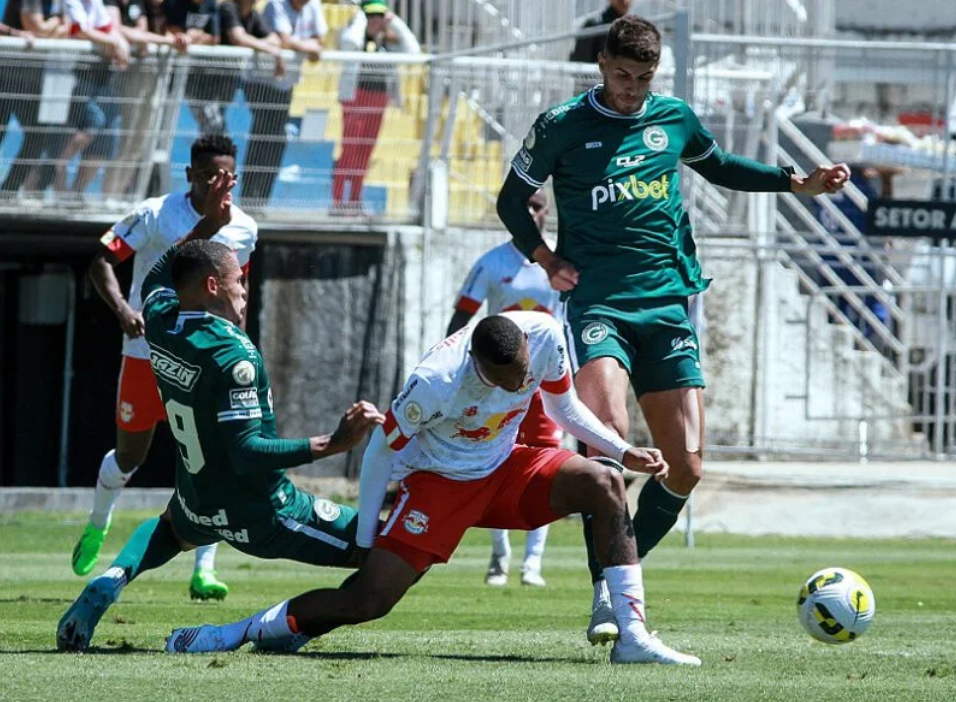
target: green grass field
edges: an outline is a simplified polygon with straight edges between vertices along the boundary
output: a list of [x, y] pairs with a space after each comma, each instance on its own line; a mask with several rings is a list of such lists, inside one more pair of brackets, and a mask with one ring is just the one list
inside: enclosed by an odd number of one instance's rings
[[[310, 587], [337, 585], [343, 573], [282, 562], [255, 561], [223, 546], [218, 569], [233, 590], [225, 603], [190, 603], [186, 590], [192, 557], [185, 556], [133, 583], [99, 626], [91, 651], [82, 655], [59, 654], [54, 651], [55, 623], [84, 584], [70, 572], [69, 555], [83, 520], [82, 515], [0, 514], [0, 701], [305, 700], [583, 700], [764, 702], [956, 700], [956, 556], [953, 542], [934, 540], [903, 541], [811, 540], [702, 536], [690, 551], [673, 536], [645, 562], [649, 620], [666, 642], [703, 658], [702, 669], [608, 665], [607, 649], [591, 648], [583, 637], [591, 598], [577, 522], [567, 521], [553, 527], [544, 564], [549, 587], [538, 591], [515, 584], [495, 591], [481, 584], [488, 551], [487, 534], [473, 530], [450, 565], [435, 569], [385, 620], [332, 633], [293, 656], [267, 656], [248, 652], [176, 658], [161, 653], [165, 634], [175, 625], [231, 621]], [[877, 618], [867, 635], [852, 645], [833, 647], [813, 642], [800, 628], [795, 615], [795, 597], [803, 579], [818, 568], [835, 565], [856, 569], [870, 581], [877, 599]], [[144, 514], [120, 514], [106, 547], [113, 555]], [[523, 543], [522, 534], [513, 534], [513, 546]]]

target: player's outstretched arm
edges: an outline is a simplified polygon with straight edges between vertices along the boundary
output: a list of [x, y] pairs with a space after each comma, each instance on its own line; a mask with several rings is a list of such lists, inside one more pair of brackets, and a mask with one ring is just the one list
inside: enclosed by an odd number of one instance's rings
[[[299, 439], [286, 439], [263, 436], [261, 421], [257, 418], [230, 419], [230, 413], [220, 413], [220, 431], [228, 449], [232, 465], [237, 473], [245, 475], [290, 468], [310, 463], [314, 460], [343, 452], [354, 446], [366, 435], [370, 428], [382, 422], [384, 418], [371, 403], [362, 401], [353, 405], [344, 415], [337, 430], [333, 434]], [[224, 376], [226, 386], [220, 395], [227, 396], [231, 386], [232, 373], [226, 372]]]
[[578, 397], [571, 383], [564, 392], [558, 393], [549, 392], [542, 386], [542, 397], [545, 413], [565, 431], [602, 454], [619, 461], [624, 460], [627, 452], [632, 448], [630, 444], [604, 425]]
[[695, 159], [687, 158], [684, 163], [712, 183], [719, 186], [734, 190], [752, 192], [791, 192], [793, 168], [772, 166], [738, 155], [724, 151], [714, 143], [705, 158]]
[[392, 450], [389, 446], [384, 430], [373, 430], [369, 444], [363, 457], [360, 478], [358, 508], [358, 522], [356, 536], [356, 546], [364, 549], [371, 548], [378, 531], [379, 518], [387, 490], [387, 486], [391, 476]]
[[352, 405], [343, 415], [337, 428], [333, 434], [313, 437], [309, 440], [313, 459], [319, 459], [346, 451], [352, 448], [365, 438], [369, 431], [376, 426], [384, 423], [385, 418], [375, 405], [367, 401], [362, 400]]
[[668, 466], [659, 449], [644, 447], [634, 447], [605, 426], [577, 396], [574, 388], [570, 387], [565, 393], [552, 393], [542, 389], [542, 398], [546, 414], [568, 433], [603, 454], [621, 462], [625, 467], [636, 472], [653, 475], [656, 480], [662, 481], [668, 475]]

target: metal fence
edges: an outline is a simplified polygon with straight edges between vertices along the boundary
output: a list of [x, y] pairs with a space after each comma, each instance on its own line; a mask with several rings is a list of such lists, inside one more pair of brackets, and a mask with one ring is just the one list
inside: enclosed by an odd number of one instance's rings
[[88, 42], [43, 40], [26, 53], [21, 39], [1, 39], [0, 48], [0, 212], [55, 216], [117, 214], [150, 193], [185, 187], [190, 145], [201, 134], [228, 133], [237, 144], [240, 179], [236, 194], [240, 205], [275, 219], [304, 220], [368, 218], [398, 222], [417, 220], [419, 206], [407, 196], [422, 152], [425, 105], [425, 56], [327, 53], [314, 65], [287, 52], [285, 75], [276, 75], [274, 63], [246, 49], [230, 47], [196, 47], [184, 55], [155, 50], [120, 71], [94, 52]]

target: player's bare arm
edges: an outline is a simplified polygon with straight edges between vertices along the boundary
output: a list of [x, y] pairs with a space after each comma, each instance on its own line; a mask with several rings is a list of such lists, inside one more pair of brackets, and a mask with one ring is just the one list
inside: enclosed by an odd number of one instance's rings
[[352, 405], [345, 413], [341, 419], [337, 428], [332, 434], [319, 436], [310, 438], [310, 446], [314, 460], [346, 451], [352, 448], [362, 441], [371, 429], [384, 423], [385, 417], [372, 403], [362, 400]]
[[116, 316], [124, 333], [130, 338], [137, 338], [143, 336], [145, 327], [142, 314], [131, 307], [123, 294], [120, 284], [115, 275], [114, 267], [120, 262], [114, 253], [105, 247], [101, 247], [94, 258], [87, 272], [87, 276], [99, 295]]
[[813, 196], [825, 194], [832, 194], [842, 190], [850, 178], [851, 172], [849, 167], [844, 162], [830, 166], [818, 166], [809, 176], [799, 176], [795, 174], [791, 176], [791, 188], [793, 192]]
[[544, 242], [533, 251], [533, 259], [546, 271], [552, 287], [556, 290], [564, 292], [574, 289], [579, 281], [579, 273], [572, 264], [552, 251]]
[[641, 473], [652, 475], [655, 480], [662, 481], [667, 477], [669, 467], [659, 449], [650, 447], [631, 447], [624, 452], [622, 461], [623, 465], [630, 470]]

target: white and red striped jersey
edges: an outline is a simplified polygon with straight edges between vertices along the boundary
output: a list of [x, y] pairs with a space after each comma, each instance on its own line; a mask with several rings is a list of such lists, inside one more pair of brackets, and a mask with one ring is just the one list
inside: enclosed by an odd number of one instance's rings
[[470, 352], [473, 325], [468, 325], [432, 348], [411, 374], [401, 394], [395, 399], [386, 415], [384, 429], [388, 445], [396, 452], [392, 468], [392, 479], [400, 479], [415, 471], [431, 471], [455, 480], [475, 480], [489, 475], [506, 459], [516, 441], [519, 426], [538, 387], [554, 395], [568, 392], [573, 385], [561, 325], [547, 313], [522, 311], [503, 313], [527, 334], [530, 359], [527, 381], [517, 393], [486, 384], [477, 373]]
[[509, 241], [488, 251], [480, 257], [471, 270], [458, 296], [455, 308], [472, 314], [476, 313], [486, 299], [489, 314], [520, 310], [545, 312], [560, 318], [560, 293], [551, 287], [547, 274], [539, 264], [530, 261]]
[[[133, 256], [133, 277], [127, 301], [134, 310], [142, 310], [140, 293], [143, 280], [164, 253], [193, 230], [203, 216], [194, 209], [187, 191], [145, 200], [118, 222], [101, 238], [101, 242], [121, 261]], [[232, 204], [230, 221], [211, 240], [228, 245], [236, 252], [241, 267], [246, 271], [257, 241], [257, 226], [254, 220]], [[124, 336], [123, 355], [134, 358], [149, 359], [149, 347], [144, 338], [131, 339]]]

